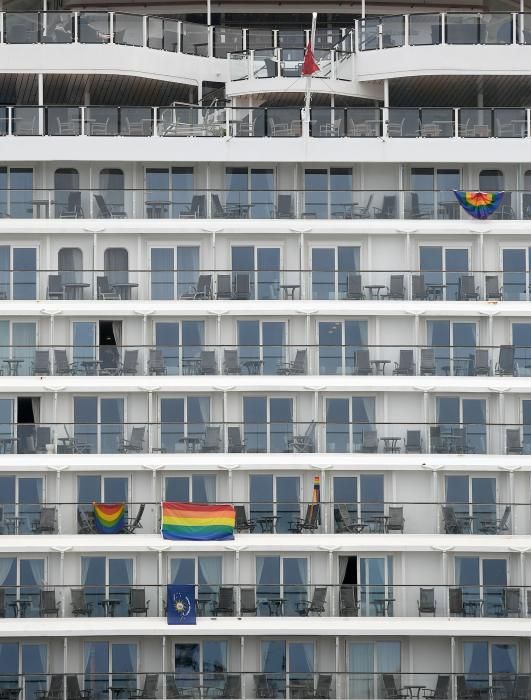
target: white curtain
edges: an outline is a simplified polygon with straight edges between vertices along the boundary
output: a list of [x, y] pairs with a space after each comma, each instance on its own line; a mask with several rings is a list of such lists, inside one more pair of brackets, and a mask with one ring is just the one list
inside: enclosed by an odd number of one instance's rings
[[344, 580], [348, 564], [349, 558], [345, 556], [340, 556], [339, 559], [339, 583], [342, 584]]
[[104, 253], [104, 269], [110, 285], [124, 283], [128, 283], [128, 253], [126, 249], [122, 248], [107, 248]]
[[21, 359], [25, 361], [20, 369], [19, 367], [19, 374], [24, 375], [30, 375], [32, 372], [32, 365], [35, 357], [36, 335], [36, 322], [28, 323], [13, 323], [12, 327], [13, 339], [13, 357], [17, 359]]
[[43, 584], [44, 580], [44, 560], [40, 559], [29, 559], [25, 561], [29, 564], [31, 575], [31, 581], [21, 581], [21, 584], [30, 585], [34, 584], [39, 586]]
[[120, 348], [122, 344], [122, 321], [112, 321], [112, 329], [116, 344], [117, 347]]
[[38, 397], [32, 397], [31, 400], [33, 416], [34, 424], [38, 425], [40, 422], [40, 398]]
[[62, 282], [78, 283], [82, 282], [83, 268], [83, 258], [82, 251], [78, 248], [63, 248], [59, 250], [58, 257], [58, 270], [61, 275]]
[[0, 557], [0, 585], [5, 585], [10, 574], [12, 570], [15, 565], [16, 559], [12, 557]]
[[221, 557], [213, 556], [209, 557], [198, 557], [199, 577], [199, 583], [202, 585], [216, 586], [221, 584]]

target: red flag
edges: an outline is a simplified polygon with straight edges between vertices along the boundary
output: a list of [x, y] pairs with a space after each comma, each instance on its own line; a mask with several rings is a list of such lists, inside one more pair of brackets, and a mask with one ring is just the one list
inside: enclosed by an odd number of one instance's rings
[[310, 76], [319, 71], [319, 67], [315, 59], [312, 48], [311, 43], [308, 43], [305, 50], [304, 59], [301, 70], [301, 76]]

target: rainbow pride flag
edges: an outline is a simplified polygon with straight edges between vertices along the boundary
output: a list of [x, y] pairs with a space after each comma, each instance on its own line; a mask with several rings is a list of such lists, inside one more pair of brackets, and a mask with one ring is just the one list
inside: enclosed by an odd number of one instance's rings
[[233, 505], [216, 505], [166, 502], [162, 502], [162, 516], [161, 533], [164, 539], [177, 540], [223, 540], [234, 539], [235, 511]]
[[459, 203], [465, 211], [475, 218], [480, 219], [486, 219], [490, 216], [497, 210], [501, 203], [504, 195], [504, 191], [498, 192], [479, 192], [459, 191], [455, 190], [454, 193]]
[[93, 508], [95, 527], [98, 533], [105, 534], [114, 534], [122, 532], [125, 526], [125, 503], [106, 504], [102, 503], [94, 503]]

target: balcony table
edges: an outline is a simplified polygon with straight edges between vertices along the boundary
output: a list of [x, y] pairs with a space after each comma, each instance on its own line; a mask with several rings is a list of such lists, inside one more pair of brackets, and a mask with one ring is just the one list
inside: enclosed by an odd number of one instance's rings
[[0, 439], [0, 445], [2, 449], [2, 454], [13, 454], [14, 448], [18, 443], [18, 438], [12, 437], [4, 437]]
[[10, 607], [12, 607], [14, 612], [14, 617], [25, 618], [26, 616], [26, 609], [31, 606], [31, 600], [27, 599], [17, 599], [9, 603]]
[[481, 616], [483, 602], [480, 598], [475, 600], [466, 600], [463, 602], [464, 614], [466, 616], [477, 617]]
[[380, 293], [382, 289], [386, 289], [386, 285], [365, 285], [364, 288], [368, 290], [370, 300], [380, 300]]
[[0, 700], [17, 700], [17, 699], [21, 692], [21, 688], [0, 688]]
[[382, 375], [382, 377], [385, 373], [385, 366], [386, 364], [390, 364], [391, 360], [380, 360], [376, 359], [378, 360], [371, 360], [371, 364], [375, 365], [374, 366], [374, 370], [376, 375]]
[[246, 369], [249, 375], [257, 375], [261, 374], [261, 369], [263, 365], [263, 360], [247, 360], [242, 363]]
[[296, 290], [299, 290], [299, 297], [300, 295], [300, 288], [301, 288], [300, 284], [283, 284], [278, 287], [282, 290], [284, 299], [288, 299], [295, 300], [295, 294]]
[[45, 213], [45, 217], [43, 218], [50, 219], [50, 206], [56, 203], [48, 199], [35, 199], [30, 202], [35, 208], [36, 218], [41, 219], [41, 208], [43, 208]]
[[79, 300], [83, 299], [83, 289], [91, 287], [89, 283], [75, 282], [66, 282], [63, 284], [65, 291], [65, 299], [74, 300]]
[[147, 218], [156, 219], [160, 219], [167, 217], [165, 215], [169, 213], [169, 208], [172, 203], [166, 200], [150, 200], [146, 202], [146, 213], [149, 214]]
[[105, 599], [98, 602], [103, 608], [105, 617], [115, 617], [115, 607], [120, 604], [121, 600], [119, 599]]
[[426, 295], [429, 300], [443, 300], [444, 290], [446, 289], [446, 285], [442, 284], [428, 283], [426, 285]]
[[8, 372], [7, 376], [18, 376], [18, 368], [20, 364], [24, 363], [24, 359], [9, 358], [2, 361], [7, 365], [7, 372]]
[[185, 437], [179, 438], [178, 442], [182, 443], [185, 447], [185, 451], [188, 453], [195, 453], [200, 444], [202, 440], [200, 437], [190, 436], [183, 436]]
[[80, 363], [84, 370], [84, 374], [88, 376], [93, 376], [99, 375], [102, 363], [102, 361], [98, 360], [84, 360]]
[[121, 300], [131, 300], [131, 292], [133, 288], [138, 288], [139, 284], [134, 282], [129, 282], [117, 283], [113, 282], [111, 286], [116, 290]]
[[183, 375], [200, 375], [201, 360], [198, 358], [184, 358], [182, 361], [182, 371]]
[[268, 598], [264, 603], [269, 607], [270, 616], [284, 616], [284, 610], [285, 598], [277, 597], [272, 598]]
[[380, 439], [384, 444], [384, 453], [400, 453], [399, 443], [401, 439], [400, 437], [393, 436], [391, 437], [381, 437]]
[[107, 691], [111, 691], [113, 696], [120, 697], [122, 693], [125, 693], [131, 689], [127, 687], [115, 686], [110, 686], [107, 690]]
[[262, 533], [266, 533], [271, 534], [274, 532], [274, 527], [279, 516], [262, 516], [261, 518], [256, 518], [255, 522], [260, 526]]
[[389, 607], [395, 602], [395, 598], [383, 598], [379, 599], [373, 599], [369, 601], [375, 606], [376, 616], [384, 617], [389, 616]]
[[385, 533], [386, 529], [386, 525], [389, 518], [385, 515], [377, 515], [367, 518], [363, 523], [369, 532]]
[[[406, 685], [402, 688], [408, 692], [409, 697], [414, 698], [419, 698], [422, 690], [426, 689], [426, 685]], [[416, 691], [415, 693], [413, 692]]]
[[26, 517], [12, 516], [6, 515], [4, 518], [8, 531], [15, 535], [18, 535], [20, 530], [20, 524], [26, 520]]

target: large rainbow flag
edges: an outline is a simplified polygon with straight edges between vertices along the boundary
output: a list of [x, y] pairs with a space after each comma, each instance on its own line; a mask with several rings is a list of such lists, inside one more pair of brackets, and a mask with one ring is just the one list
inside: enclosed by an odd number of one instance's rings
[[504, 195], [504, 191], [496, 192], [481, 192], [459, 191], [455, 190], [454, 193], [458, 201], [464, 210], [476, 219], [485, 219], [492, 215], [497, 210], [501, 203]]
[[162, 516], [161, 533], [164, 539], [177, 540], [223, 540], [234, 539], [235, 511], [233, 505], [217, 505], [169, 502], [162, 502]]
[[125, 526], [125, 503], [106, 504], [102, 503], [94, 503], [93, 508], [95, 527], [98, 532], [104, 534], [114, 534], [122, 532]]

